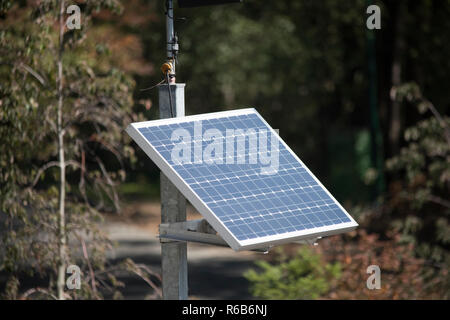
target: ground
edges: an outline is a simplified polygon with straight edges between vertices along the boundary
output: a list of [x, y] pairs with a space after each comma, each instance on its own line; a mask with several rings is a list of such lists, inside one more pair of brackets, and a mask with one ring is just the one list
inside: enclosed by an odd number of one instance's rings
[[[253, 261], [263, 254], [251, 252], [235, 252], [228, 248], [199, 244], [189, 243], [188, 248], [188, 270], [189, 298], [194, 299], [250, 299], [251, 296], [248, 291], [248, 282], [241, 274], [253, 266]], [[137, 263], [143, 263], [148, 265], [155, 271], [160, 273], [160, 244], [157, 236], [160, 219], [160, 204], [156, 202], [139, 202], [126, 206], [122, 216], [107, 217], [105, 226], [112, 240], [117, 241], [117, 246], [109, 255], [110, 259], [119, 260], [126, 258], [131, 258]], [[142, 299], [152, 292], [150, 288], [143, 280], [134, 279], [123, 279], [127, 285], [123, 291], [125, 299]], [[188, 219], [197, 219], [201, 217], [192, 207], [188, 206]]]

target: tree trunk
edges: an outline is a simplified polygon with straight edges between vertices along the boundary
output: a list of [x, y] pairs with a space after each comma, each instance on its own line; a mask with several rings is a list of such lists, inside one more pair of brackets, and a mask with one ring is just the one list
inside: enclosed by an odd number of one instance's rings
[[[391, 87], [399, 86], [402, 81], [402, 60], [404, 52], [405, 42], [404, 44], [405, 14], [405, 4], [404, 0], [402, 0], [397, 3], [395, 18], [395, 33], [393, 53], [393, 59], [391, 73]], [[401, 131], [402, 127], [401, 110], [401, 103], [392, 98], [391, 103], [389, 133], [389, 157], [398, 154], [400, 147]]]
[[64, 20], [65, 0], [60, 0], [59, 27], [59, 48], [57, 65], [58, 69], [57, 84], [58, 105], [57, 106], [57, 125], [58, 147], [60, 174], [59, 208], [59, 214], [58, 237], [59, 259], [57, 283], [58, 299], [63, 300], [65, 299], [64, 292], [65, 281], [66, 247], [65, 213], [65, 165], [64, 142], [64, 131], [62, 118], [63, 106], [63, 66], [62, 62], [63, 48], [63, 40], [65, 24]]

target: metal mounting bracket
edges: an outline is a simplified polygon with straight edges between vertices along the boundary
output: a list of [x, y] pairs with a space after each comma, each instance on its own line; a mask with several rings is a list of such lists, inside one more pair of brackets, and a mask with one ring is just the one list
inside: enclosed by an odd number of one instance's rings
[[222, 238], [218, 236], [216, 232], [209, 224], [205, 219], [199, 219], [197, 220], [192, 220], [180, 222], [170, 223], [163, 223], [159, 225], [159, 237], [161, 242], [184, 241], [189, 241], [210, 244], [221, 246], [229, 246]]
[[[230, 246], [221, 238], [210, 224], [204, 219], [198, 219], [196, 220], [190, 220], [181, 222], [169, 223], [163, 223], [159, 225], [159, 234], [160, 242], [164, 243], [167, 242], [194, 242], [226, 247]], [[313, 238], [295, 242], [301, 244], [317, 245], [317, 240], [322, 238], [320, 237], [315, 237]], [[270, 248], [264, 248], [260, 249], [255, 249], [250, 251], [262, 252], [267, 253]]]

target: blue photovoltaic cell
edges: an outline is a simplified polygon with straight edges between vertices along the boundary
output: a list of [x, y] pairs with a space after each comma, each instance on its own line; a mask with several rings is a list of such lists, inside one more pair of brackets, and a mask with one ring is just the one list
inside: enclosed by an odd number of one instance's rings
[[[278, 145], [279, 159], [278, 170], [273, 174], [261, 174], [261, 168], [268, 167], [258, 160], [256, 164], [250, 164], [249, 157], [251, 152], [259, 154], [262, 148], [250, 149], [250, 140], [248, 134], [241, 137], [246, 139], [245, 163], [237, 165], [238, 154], [236, 144], [233, 154], [227, 154], [223, 143], [223, 154], [230, 156], [228, 160], [233, 164], [187, 163], [175, 163], [172, 158], [172, 150], [181, 140], [171, 141], [172, 133], [177, 129], [185, 129], [190, 133], [191, 139], [187, 144], [192, 145], [197, 141], [201, 141], [203, 151], [212, 141], [203, 141], [201, 137], [194, 137], [194, 120], [156, 126], [151, 126], [137, 129], [145, 138], [173, 168], [186, 183], [238, 240], [252, 239], [344, 223], [351, 221], [348, 216], [316, 181], [306, 169], [280, 141]], [[278, 135], [270, 135], [270, 129], [255, 112], [247, 114], [221, 117], [201, 121], [202, 133], [211, 128], [218, 129], [225, 137], [227, 129], [254, 129], [257, 133], [261, 130], [268, 130], [267, 148], [270, 153], [271, 139], [279, 139]]]

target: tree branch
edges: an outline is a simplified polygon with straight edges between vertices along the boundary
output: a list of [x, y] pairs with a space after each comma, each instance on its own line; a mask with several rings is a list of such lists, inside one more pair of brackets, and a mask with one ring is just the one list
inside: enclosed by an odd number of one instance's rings
[[92, 268], [89, 258], [86, 245], [84, 240], [81, 235], [80, 237], [78, 234], [78, 237], [81, 243], [83, 252], [83, 255], [87, 263], [91, 277], [91, 285], [94, 295], [98, 300], [99, 298], [97, 292], [96, 282], [95, 278], [95, 274]]
[[20, 62], [19, 65], [22, 69], [29, 73], [39, 81], [42, 85], [46, 85], [46, 82], [44, 78], [35, 71], [29, 66], [25, 64], [22, 62]]
[[[31, 185], [31, 188], [34, 188], [38, 181], [41, 175], [48, 169], [52, 167], [60, 167], [60, 165], [59, 161], [51, 161], [46, 164], [38, 169], [38, 172], [35, 177]], [[70, 160], [65, 162], [65, 166], [74, 166], [80, 168], [81, 168], [81, 165], [77, 162], [74, 160]]]
[[[142, 265], [138, 265], [136, 264], [137, 269], [132, 269], [131, 271], [143, 279], [148, 285], [152, 287], [157, 295], [162, 298], [162, 293], [161, 289], [156, 286], [142, 271], [143, 270], [147, 271], [150, 274], [156, 275], [154, 273], [149, 270], [146, 266]], [[158, 277], [159, 279], [161, 278], [159, 277]]]
[[21, 299], [25, 299], [31, 295], [35, 293], [42, 293], [47, 295], [51, 297], [52, 299], [57, 300], [58, 300], [58, 298], [47, 290], [39, 287], [35, 288], [32, 288], [26, 291], [21, 297]]
[[55, 166], [59, 167], [60, 165], [58, 161], [52, 161], [50, 162], [49, 162], [40, 168], [39, 169], [37, 174], [34, 179], [32, 185], [31, 183], [31, 188], [34, 188], [38, 181], [40, 177], [44, 171], [52, 167], [56, 167]]
[[439, 197], [433, 195], [429, 195], [427, 198], [429, 201], [447, 208], [450, 209], [450, 201], [445, 200]]
[[115, 184], [112, 180], [103, 163], [99, 157], [97, 155], [95, 158], [103, 174], [106, 179], [107, 184], [111, 187], [111, 192], [112, 190], [113, 195], [112, 199], [116, 208], [116, 210], [120, 210], [120, 207], [118, 195], [115, 188]]
[[430, 101], [429, 101], [425, 99], [424, 100], [429, 109], [437, 120], [439, 121], [444, 130], [444, 134], [448, 144], [450, 145], [450, 129], [446, 122], [441, 115]]

